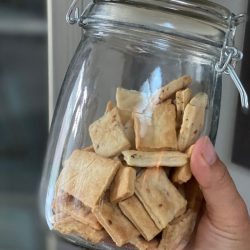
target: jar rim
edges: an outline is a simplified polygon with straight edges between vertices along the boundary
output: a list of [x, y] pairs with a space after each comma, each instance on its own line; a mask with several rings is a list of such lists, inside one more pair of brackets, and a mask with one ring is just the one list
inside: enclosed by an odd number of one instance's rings
[[151, 0], [94, 0], [95, 3], [106, 2], [120, 3], [133, 4], [137, 4], [141, 5], [154, 7], [171, 10], [174, 11], [183, 11], [187, 12], [192, 15], [197, 15], [197, 14], [212, 18], [215, 20], [220, 20], [227, 23], [227, 22], [232, 14], [232, 12], [227, 8], [219, 4], [206, 0]]
[[[94, 0], [94, 2], [86, 9], [81, 17], [80, 26], [87, 28], [93, 24], [100, 24], [101, 27], [104, 24], [108, 24], [119, 27], [120, 26], [131, 28], [140, 28], [146, 30], [156, 31], [177, 37], [180, 37], [210, 45], [218, 48], [222, 48], [228, 33], [231, 31], [233, 13], [221, 6], [224, 14], [217, 14], [220, 12], [214, 8], [220, 6], [220, 5], [210, 3], [206, 5], [202, 0], [191, 0], [192, 4], [187, 5], [187, 1], [181, 0], [106, 0]], [[200, 7], [194, 8], [194, 2], [198, 7], [200, 2], [204, 4]], [[208, 6], [207, 8], [203, 7]]]

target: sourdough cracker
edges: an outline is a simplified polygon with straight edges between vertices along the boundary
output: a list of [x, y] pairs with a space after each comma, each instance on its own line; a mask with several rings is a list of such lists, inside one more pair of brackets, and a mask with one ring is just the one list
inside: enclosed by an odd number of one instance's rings
[[196, 217], [196, 215], [193, 211], [189, 209], [187, 212], [174, 220], [163, 230], [162, 239], [158, 248], [160, 250], [169, 250], [184, 249], [184, 248], [189, 242], [191, 236], [194, 229]]
[[[68, 161], [68, 166], [63, 169], [60, 176], [63, 175], [64, 176], [67, 172], [67, 183], [63, 178], [60, 184], [60, 188], [65, 192], [73, 196], [87, 206], [93, 208], [99, 201], [108, 187], [109, 187], [114, 177], [120, 166], [120, 162], [102, 157], [94, 153], [85, 151], [75, 150]], [[71, 160], [72, 158], [74, 161], [74, 172], [71, 171], [72, 167]], [[78, 155], [77, 160], [75, 159], [75, 155]]]
[[190, 160], [192, 152], [194, 145], [191, 145], [186, 152], [187, 155], [189, 159], [188, 160], [187, 165], [186, 163], [183, 167], [177, 168], [175, 169], [173, 173], [172, 178], [171, 180], [175, 183], [182, 184], [187, 182], [192, 178], [192, 174], [190, 166]]
[[152, 151], [147, 149], [153, 149], [162, 150], [166, 149], [177, 150], [176, 120], [176, 113], [175, 106], [166, 102], [158, 105], [154, 107], [152, 116], [147, 114], [138, 114], [134, 113], [134, 125], [136, 140], [136, 149], [143, 151]]
[[91, 208], [87, 207], [82, 203], [79, 201], [75, 199], [65, 204], [64, 211], [73, 218], [78, 221], [96, 230], [101, 230], [102, 228], [102, 227], [94, 215], [91, 211]]
[[131, 111], [129, 112], [143, 113], [143, 112], [146, 108], [148, 104], [148, 98], [146, 94], [133, 90], [129, 90], [121, 88], [117, 88], [116, 97], [117, 107], [122, 110]]
[[[194, 144], [197, 139], [199, 138], [200, 134], [201, 133], [204, 126], [205, 118], [205, 111], [206, 107], [207, 95], [204, 93], [198, 93], [190, 102], [186, 107], [184, 112], [183, 119], [178, 139], [178, 147], [180, 151], [183, 151], [187, 149], [190, 145]], [[192, 103], [194, 104], [196, 105], [192, 105]]]
[[108, 101], [106, 105], [105, 113], [107, 113], [111, 111], [112, 111], [112, 110], [114, 107], [112, 101]]
[[174, 94], [178, 91], [186, 87], [191, 84], [192, 80], [193, 79], [189, 76], [186, 75], [172, 81], [161, 88], [162, 89], [157, 90], [151, 98], [151, 103], [156, 104], [162, 103], [163, 102]]
[[113, 108], [110, 112], [107, 113], [102, 117], [90, 125], [89, 129], [89, 133], [96, 153], [102, 156], [107, 157], [112, 157], [120, 154], [121, 151], [128, 149], [131, 147], [130, 143], [128, 139], [125, 134], [122, 122], [117, 108]]
[[152, 241], [148, 241], [144, 240], [140, 235], [139, 237], [137, 237], [131, 240], [130, 243], [136, 247], [137, 249], [142, 250], [156, 250], [159, 244], [159, 243], [156, 239], [150, 240]]
[[80, 149], [80, 150], [90, 152], [95, 152], [94, 149], [93, 145], [86, 147]]
[[110, 195], [110, 201], [113, 203], [117, 203], [123, 200], [128, 198], [134, 194], [135, 188], [136, 171], [134, 168], [128, 167], [120, 167], [115, 177], [112, 186], [111, 184]]
[[136, 229], [131, 223], [122, 213], [118, 207], [118, 206], [110, 203], [106, 201], [104, 201], [101, 203], [93, 209], [93, 212], [100, 223], [105, 229], [112, 239], [117, 245], [118, 246], [122, 246], [127, 243], [129, 243], [131, 239], [133, 239], [138, 236], [139, 236], [139, 232]]
[[123, 213], [133, 224], [146, 240], [149, 241], [153, 239], [156, 235], [160, 233], [160, 230], [158, 229], [153, 221], [141, 203], [136, 196], [133, 196], [119, 203], [119, 206]]
[[70, 216], [66, 218], [64, 218], [64, 219], [54, 223], [54, 230], [56, 230], [63, 234], [69, 234], [67, 235], [73, 234], [78, 235], [86, 240], [90, 241], [93, 243], [98, 243], [108, 237], [107, 233], [103, 230], [99, 230], [99, 231], [96, 230], [86, 226], [86, 225], [81, 223]]
[[138, 167], [153, 167], [157, 166], [174, 167], [179, 167], [183, 166], [188, 163], [188, 159], [187, 154], [173, 151], [147, 152], [146, 152], [131, 150], [127, 150], [129, 151], [123, 151], [122, 153], [124, 157], [124, 159], [128, 165]]
[[178, 191], [175, 187], [169, 180], [166, 175], [165, 171], [161, 168], [149, 168], [144, 171], [136, 180], [136, 187], [135, 192], [137, 196], [140, 200], [151, 217], [157, 226], [160, 230], [164, 229], [168, 224], [171, 221], [176, 217], [183, 213], [186, 209], [187, 202]]
[[178, 127], [180, 127], [182, 122], [183, 115], [185, 108], [190, 101], [192, 97], [192, 93], [191, 89], [187, 88], [183, 90], [181, 90], [176, 92], [176, 101], [177, 117], [177, 121]]

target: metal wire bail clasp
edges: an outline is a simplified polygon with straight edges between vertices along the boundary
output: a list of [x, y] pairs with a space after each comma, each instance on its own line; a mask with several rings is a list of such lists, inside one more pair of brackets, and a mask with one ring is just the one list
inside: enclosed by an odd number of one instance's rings
[[[75, 6], [77, 5], [75, 4], [77, 4], [79, 0], [73, 0], [73, 1], [70, 6], [66, 15], [66, 19], [67, 23], [71, 24], [72, 25], [79, 22], [80, 21], [79, 14], [79, 8]], [[72, 18], [72, 14], [74, 11], [74, 15]]]
[[234, 44], [233, 43], [233, 39], [235, 34], [236, 28], [236, 26], [240, 24], [245, 15], [241, 14], [240, 15], [232, 17], [232, 24], [231, 28], [228, 33], [223, 47], [221, 51], [221, 54], [220, 59], [215, 66], [215, 68], [218, 73], [222, 73], [230, 75], [230, 76], [238, 90], [240, 95], [242, 108], [244, 112], [248, 112], [249, 110], [249, 105], [248, 96], [241, 81], [238, 76], [235, 70], [236, 64], [243, 59], [243, 53], [236, 48], [228, 45]]

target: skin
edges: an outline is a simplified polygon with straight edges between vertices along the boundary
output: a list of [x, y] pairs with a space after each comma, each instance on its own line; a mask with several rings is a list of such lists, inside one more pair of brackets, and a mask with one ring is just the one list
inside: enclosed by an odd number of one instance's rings
[[238, 192], [234, 183], [225, 165], [220, 160], [215, 151], [213, 146], [208, 137], [202, 137], [195, 145], [191, 159], [191, 169], [194, 176], [199, 184], [205, 199], [205, 208], [197, 229], [197, 233], [191, 244], [187, 249], [190, 250], [250, 250], [250, 220], [246, 205]]

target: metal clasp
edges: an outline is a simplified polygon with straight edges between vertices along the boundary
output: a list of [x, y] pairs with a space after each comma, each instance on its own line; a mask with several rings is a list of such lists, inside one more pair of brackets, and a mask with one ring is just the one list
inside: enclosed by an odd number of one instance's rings
[[[79, 8], [75, 6], [77, 5], [75, 4], [77, 4], [79, 0], [73, 0], [73, 1], [70, 6], [66, 15], [66, 19], [67, 23], [71, 24], [72, 25], [76, 23], [79, 23], [80, 22], [79, 13]], [[74, 11], [74, 15], [72, 18], [72, 14]]]
[[233, 41], [236, 29], [236, 26], [240, 24], [245, 15], [244, 14], [240, 14], [240, 15], [231, 17], [231, 26], [229, 31], [227, 34], [224, 45], [221, 51], [220, 61], [216, 63], [215, 68], [218, 73], [222, 73], [230, 75], [230, 76], [238, 90], [240, 95], [242, 108], [244, 112], [248, 112], [249, 110], [249, 105], [248, 96], [241, 81], [238, 76], [235, 70], [237, 63], [243, 59], [243, 53], [234, 47], [228, 46], [234, 43], [233, 42]]

